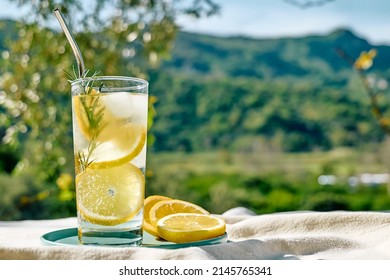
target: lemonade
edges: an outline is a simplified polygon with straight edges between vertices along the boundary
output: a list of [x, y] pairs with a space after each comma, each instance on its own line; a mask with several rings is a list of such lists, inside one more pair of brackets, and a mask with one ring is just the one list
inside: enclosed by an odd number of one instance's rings
[[139, 79], [123, 77], [96, 77], [76, 80], [72, 84], [72, 97], [73, 131], [76, 183], [76, 190], [79, 231], [79, 240], [81, 244], [120, 245], [139, 245], [142, 240], [142, 227], [145, 180], [144, 176], [146, 160], [147, 118], [148, 102], [148, 85], [146, 81]]

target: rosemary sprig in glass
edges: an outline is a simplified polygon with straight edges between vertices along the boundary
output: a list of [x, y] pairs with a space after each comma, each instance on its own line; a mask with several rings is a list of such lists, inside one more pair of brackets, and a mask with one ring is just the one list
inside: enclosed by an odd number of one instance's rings
[[[87, 82], [82, 85], [82, 91], [81, 95], [79, 99], [84, 110], [85, 114], [87, 118], [89, 131], [90, 135], [90, 140], [86, 152], [78, 151], [77, 154], [78, 160], [80, 164], [81, 171], [85, 171], [94, 161], [91, 157], [94, 150], [98, 147], [99, 143], [97, 140], [99, 135], [106, 125], [103, 121], [104, 113], [104, 107], [99, 108], [100, 98], [99, 96], [94, 97], [92, 102], [88, 102], [87, 100], [92, 100], [92, 97], [86, 97], [92, 94], [94, 86], [95, 81], [94, 79], [98, 73], [96, 71]], [[70, 84], [79, 78], [74, 68], [73, 69], [73, 74], [65, 70], [65, 72], [68, 76]], [[87, 78], [88, 76], [89, 70], [85, 70], [81, 78]], [[98, 87], [100, 88], [104, 85], [102, 84]]]

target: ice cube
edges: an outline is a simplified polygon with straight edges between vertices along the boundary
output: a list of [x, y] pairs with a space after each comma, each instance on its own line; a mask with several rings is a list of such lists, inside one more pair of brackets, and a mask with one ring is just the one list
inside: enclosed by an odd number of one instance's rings
[[103, 97], [102, 101], [106, 107], [116, 118], [127, 119], [131, 119], [131, 121], [141, 124], [146, 124], [147, 121], [148, 99], [147, 95], [139, 94], [132, 94], [124, 92], [119, 92], [114, 94], [109, 94]]
[[140, 124], [145, 124], [146, 126], [147, 120], [148, 101], [148, 97], [147, 95], [139, 94], [134, 94], [133, 96], [132, 94], [133, 109], [132, 107], [133, 112], [132, 117], [132, 122], [134, 122]]
[[131, 118], [133, 114], [134, 108], [134, 103], [131, 94], [124, 92], [116, 92], [118, 93], [109, 94], [102, 97], [102, 101], [107, 109], [116, 117], [119, 118]]

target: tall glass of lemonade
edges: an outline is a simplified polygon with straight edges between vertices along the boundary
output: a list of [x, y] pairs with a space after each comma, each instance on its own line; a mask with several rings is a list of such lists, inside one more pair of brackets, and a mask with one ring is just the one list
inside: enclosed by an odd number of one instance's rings
[[147, 127], [148, 95], [148, 84], [145, 80], [129, 77], [104, 76], [77, 79], [72, 84], [72, 104], [76, 191], [78, 222], [78, 236], [80, 244], [136, 246], [142, 244], [142, 225], [145, 178]]

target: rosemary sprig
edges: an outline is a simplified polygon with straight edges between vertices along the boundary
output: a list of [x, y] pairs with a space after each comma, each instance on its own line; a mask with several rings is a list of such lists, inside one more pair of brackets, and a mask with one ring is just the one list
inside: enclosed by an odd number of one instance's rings
[[[103, 123], [104, 111], [104, 107], [99, 109], [100, 98], [99, 96], [93, 97], [86, 97], [91, 94], [95, 85], [93, 84], [96, 82], [93, 78], [95, 78], [98, 73], [96, 72], [90, 77], [92, 78], [83, 84], [82, 85], [82, 95], [79, 99], [81, 103], [87, 118], [90, 136], [91, 138], [88, 145], [86, 152], [77, 151], [77, 155], [79, 163], [80, 163], [81, 171], [85, 171], [93, 162], [95, 160], [90, 158], [93, 152], [98, 146], [99, 144], [97, 140], [99, 135], [106, 125]], [[77, 79], [82, 78], [87, 78], [89, 71], [88, 69], [83, 72], [82, 77], [78, 77], [78, 75], [73, 66], [73, 73], [64, 70], [68, 77], [68, 81], [71, 83]], [[104, 85], [102, 83], [99, 88], [100, 88]]]
[[77, 151], [78, 160], [80, 164], [81, 170], [82, 172], [86, 170], [88, 166], [92, 164], [94, 160], [90, 158], [93, 151], [98, 145], [96, 139], [92, 138], [87, 148], [87, 152], [86, 153], [79, 151]]
[[80, 99], [88, 120], [90, 132], [91, 134], [91, 138], [97, 138], [103, 128], [102, 123], [103, 118], [104, 114], [104, 108], [98, 108], [99, 101], [100, 97], [96, 97], [92, 102], [92, 104], [87, 104], [86, 97], [81, 97]]

